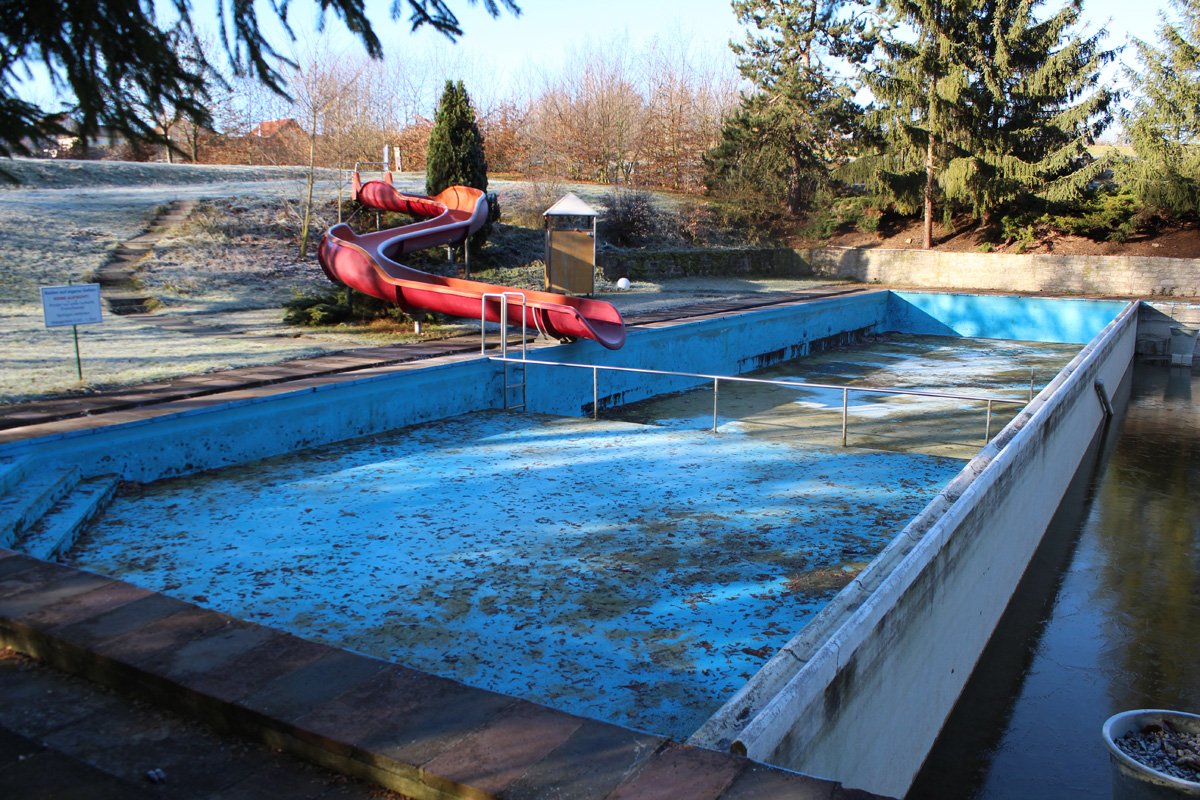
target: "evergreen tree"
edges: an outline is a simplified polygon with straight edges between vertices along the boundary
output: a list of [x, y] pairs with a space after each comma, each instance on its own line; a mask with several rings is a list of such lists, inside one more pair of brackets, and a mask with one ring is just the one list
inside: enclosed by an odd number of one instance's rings
[[1141, 41], [1135, 41], [1141, 69], [1126, 69], [1126, 74], [1137, 93], [1133, 107], [1122, 116], [1136, 157], [1125, 161], [1118, 172], [1119, 181], [1131, 190], [1141, 204], [1150, 211], [1175, 215], [1194, 215], [1200, 212], [1200, 0], [1171, 0], [1179, 19], [1173, 22], [1165, 17], [1158, 32], [1160, 48]]
[[880, 41], [884, 57], [867, 79], [880, 105], [873, 118], [887, 141], [877, 156], [858, 159], [843, 175], [866, 178], [901, 214], [923, 210], [925, 248], [932, 245], [933, 213], [939, 167], [946, 162], [947, 143], [952, 140], [959, 123], [958, 98], [963, 88], [963, 70], [956, 57], [962, 1], [950, 0], [882, 0], [895, 25], [910, 25], [917, 33], [913, 41], [889, 35]]
[[[20, 98], [18, 86], [32, 64], [41, 64], [51, 73], [57, 89], [71, 93], [81, 136], [92, 138], [103, 123], [131, 138], [147, 138], [153, 130], [138, 113], [139, 106], [172, 107], [207, 125], [209, 111], [196, 100], [203, 95], [206, 64], [188, 64], [172, 50], [156, 17], [158, 12], [189, 35], [193, 34], [191, 0], [174, 0], [164, 5], [148, 0], [20, 0], [4, 3], [0, 19], [0, 156], [29, 153], [25, 140], [63, 132], [57, 114]], [[287, 62], [261, 31], [255, 0], [216, 0], [217, 20], [235, 75], [251, 74], [282, 95], [283, 79], [276, 66]], [[463, 32], [447, 0], [395, 0], [391, 6], [391, 17], [397, 20], [407, 7], [414, 30], [427, 23], [453, 39]], [[371, 57], [380, 58], [384, 51], [365, 12], [363, 0], [319, 0], [320, 12], [332, 11], [363, 43]], [[269, 5], [288, 37], [294, 38], [288, 23], [289, 0], [277, 0]], [[515, 0], [481, 0], [488, 14], [498, 16], [502, 7], [519, 14]]]
[[[468, 186], [486, 192], [488, 184], [487, 169], [483, 137], [478, 125], [473, 105], [462, 81], [447, 81], [435, 115], [434, 125], [430, 133], [426, 162], [426, 190], [428, 195], [434, 195], [451, 186], [458, 185]], [[496, 194], [488, 193], [488, 219], [481, 229], [470, 238], [474, 250], [482, 249], [494, 225], [500, 218], [500, 210]]]
[[462, 81], [447, 81], [436, 112], [428, 143], [426, 189], [428, 194], [434, 195], [453, 185], [469, 186], [487, 192], [487, 166], [482, 137], [471, 101]]
[[852, 173], [866, 176], [903, 214], [922, 209], [925, 247], [931, 247], [935, 205], [940, 199], [947, 217], [953, 204], [989, 224], [1002, 212], [1076, 201], [1104, 166], [1090, 157], [1086, 148], [1110, 122], [1115, 93], [1098, 85], [1100, 71], [1115, 55], [1099, 48], [1100, 32], [1084, 39], [1073, 35], [1081, 4], [1074, 0], [1044, 21], [1037, 16], [1043, 0], [885, 0], [896, 23], [917, 32], [912, 41], [891, 37], [884, 45], [885, 57], [869, 79], [880, 105], [876, 116], [888, 142], [884, 151], [853, 166]]
[[755, 87], [753, 93], [743, 96], [739, 109], [725, 121], [720, 144], [706, 156], [707, 184], [709, 191], [739, 193], [747, 188], [765, 196], [784, 199], [791, 213], [799, 213], [828, 181], [830, 167], [842, 164], [859, 129], [861, 109], [853, 100], [854, 88], [834, 67], [844, 62], [861, 63], [872, 50], [859, 0], [734, 0], [733, 8], [740, 22], [749, 27], [744, 43], [730, 45], [738, 57], [739, 72]]

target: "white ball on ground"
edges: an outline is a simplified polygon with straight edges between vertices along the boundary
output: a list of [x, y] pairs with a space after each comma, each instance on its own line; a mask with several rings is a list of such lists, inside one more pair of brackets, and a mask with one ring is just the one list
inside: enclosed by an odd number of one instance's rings
[[631, 284], [630, 280], [626, 277], [621, 277], [616, 283], [616, 285], [619, 290], [627, 290], [630, 288]]

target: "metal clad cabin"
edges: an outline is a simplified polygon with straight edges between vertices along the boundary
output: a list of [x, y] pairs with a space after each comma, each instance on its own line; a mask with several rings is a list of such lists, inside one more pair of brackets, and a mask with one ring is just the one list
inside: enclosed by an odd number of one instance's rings
[[592, 295], [595, 290], [596, 232], [597, 211], [572, 193], [568, 193], [544, 212], [546, 232], [545, 287], [548, 291], [577, 295]]

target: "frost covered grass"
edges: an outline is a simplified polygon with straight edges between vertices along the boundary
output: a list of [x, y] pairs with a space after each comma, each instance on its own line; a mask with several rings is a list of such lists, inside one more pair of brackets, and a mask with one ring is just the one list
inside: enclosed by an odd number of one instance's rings
[[[89, 281], [120, 243], [144, 233], [155, 216], [173, 200], [198, 199], [216, 207], [226, 199], [241, 197], [264, 209], [294, 207], [303, 193], [302, 170], [88, 162], [17, 161], [4, 163], [28, 183], [0, 191], [0, 404], [96, 390], [236, 367], [271, 363], [378, 341], [378, 336], [309, 338], [281, 324], [280, 302], [308, 285], [328, 285], [315, 261], [303, 264], [295, 257], [297, 225], [289, 232], [257, 230], [244, 239], [214, 235], [212, 221], [184, 225], [176, 239], [162, 239], [145, 261], [148, 284], [154, 284], [157, 264], [167, 283], [178, 280], [191, 304], [178, 303], [180, 312], [197, 313], [235, 309], [259, 309], [275, 320], [257, 320], [253, 338], [243, 335], [244, 325], [216, 314], [204, 315], [200, 325], [230, 324], [230, 335], [196, 335], [169, 331], [147, 323], [106, 313], [102, 324], [79, 327], [85, 380], [77, 380], [70, 328], [44, 328], [38, 288]], [[318, 182], [320, 201], [336, 205], [337, 181]], [[164, 287], [163, 295], [168, 302], [174, 295]]]
[[149, 382], [234, 367], [266, 364], [317, 354], [329, 348], [321, 343], [283, 337], [276, 340], [234, 336], [198, 336], [164, 330], [156, 326], [106, 314], [103, 324], [78, 327], [84, 380], [77, 379], [71, 328], [44, 328], [40, 306], [6, 306], [0, 324], [0, 404]]
[[[221, 183], [242, 181], [257, 182], [276, 180], [296, 181], [302, 179], [305, 168], [292, 166], [203, 165], [80, 160], [51, 160], [18, 158], [0, 162], [0, 167], [17, 179], [18, 185], [0, 184], [0, 189], [39, 188], [51, 189], [108, 186], [179, 185]], [[318, 177], [324, 180], [336, 179], [339, 171], [319, 168]]]
[[156, 245], [153, 253], [139, 264], [138, 282], [160, 302], [163, 310], [199, 313], [279, 307], [294, 296], [329, 290], [330, 284], [314, 258], [321, 231], [336, 221], [336, 205], [318, 207], [306, 259], [299, 258], [300, 208], [285, 197], [242, 196], [201, 201], [186, 222], [176, 227]]

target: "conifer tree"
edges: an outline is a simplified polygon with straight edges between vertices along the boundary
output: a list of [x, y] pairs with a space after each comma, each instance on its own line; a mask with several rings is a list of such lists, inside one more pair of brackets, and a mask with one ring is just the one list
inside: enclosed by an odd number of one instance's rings
[[1100, 70], [1115, 54], [1099, 48], [1099, 32], [1083, 39], [1072, 34], [1080, 14], [1080, 0], [1073, 0], [1049, 18], [1039, 19], [1043, 0], [885, 0], [896, 23], [916, 31], [915, 39], [890, 38], [870, 83], [880, 103], [877, 118], [888, 142], [884, 151], [853, 166], [853, 174], [868, 173], [874, 186], [902, 212], [923, 211], [924, 247], [931, 247], [935, 205], [939, 200], [963, 209], [989, 225], [1001, 212], [1075, 201], [1104, 166], [1090, 157], [1086, 148], [1111, 120], [1115, 93], [1098, 85]]
[[1135, 41], [1141, 69], [1126, 69], [1126, 74], [1137, 93], [1133, 107], [1122, 116], [1136, 157], [1123, 163], [1118, 172], [1119, 181], [1131, 190], [1148, 211], [1173, 215], [1196, 214], [1200, 211], [1200, 0], [1171, 0], [1179, 19], [1172, 21], [1165, 16], [1158, 32], [1159, 48], [1139, 40]]
[[[434, 195], [451, 186], [460, 185], [472, 187], [487, 192], [488, 180], [483, 136], [478, 125], [473, 105], [462, 81], [447, 80], [436, 113], [428, 144], [426, 166], [426, 190], [428, 195]], [[471, 237], [471, 245], [477, 250], [482, 248], [500, 216], [499, 205], [495, 193], [488, 193], [488, 217], [483, 227]]]
[[[189, 64], [170, 48], [158, 18], [176, 16], [179, 29], [193, 34], [193, 0], [176, 0], [157, 4], [149, 0], [24, 0], [4, 2], [0, 19], [0, 156], [29, 153], [27, 140], [64, 132], [57, 113], [20, 98], [19, 85], [32, 65], [42, 64], [53, 78], [56, 88], [72, 95], [79, 135], [90, 138], [105, 124], [132, 138], [144, 138], [154, 133], [137, 110], [143, 104], [173, 106], [204, 125], [209, 122], [206, 106], [198, 101], [205, 87], [207, 63]], [[219, 39], [223, 42], [235, 75], [252, 75], [279, 94], [284, 94], [280, 65], [288, 63], [261, 28], [256, 0], [215, 0], [202, 7], [210, 16], [215, 8]], [[389, 15], [398, 20], [407, 10], [413, 30], [428, 24], [453, 40], [463, 32], [451, 6], [457, 0], [394, 0]], [[383, 49], [361, 0], [320, 0], [321, 23], [328, 12], [341, 20], [374, 58], [382, 58]], [[288, 39], [295, 39], [288, 20], [289, 0], [277, 0], [266, 5], [277, 28], [281, 26]], [[489, 15], [496, 17], [504, 9], [519, 15], [515, 0], [478, 0]]]
[[740, 22], [749, 27], [744, 43], [730, 45], [738, 57], [739, 72], [755, 87], [724, 125], [721, 143], [705, 157], [708, 170], [707, 185], [710, 191], [737, 191], [751, 186], [765, 196], [785, 199], [790, 212], [798, 214], [828, 181], [829, 169], [845, 160], [861, 116], [861, 109], [853, 100], [854, 91], [848, 80], [834, 69], [837, 63], [862, 63], [872, 48], [859, 0], [734, 0], [733, 8]]
[[462, 81], [447, 80], [436, 113], [428, 144], [426, 187], [428, 194], [434, 195], [453, 185], [469, 186], [487, 192], [487, 167], [482, 137], [470, 98]]

